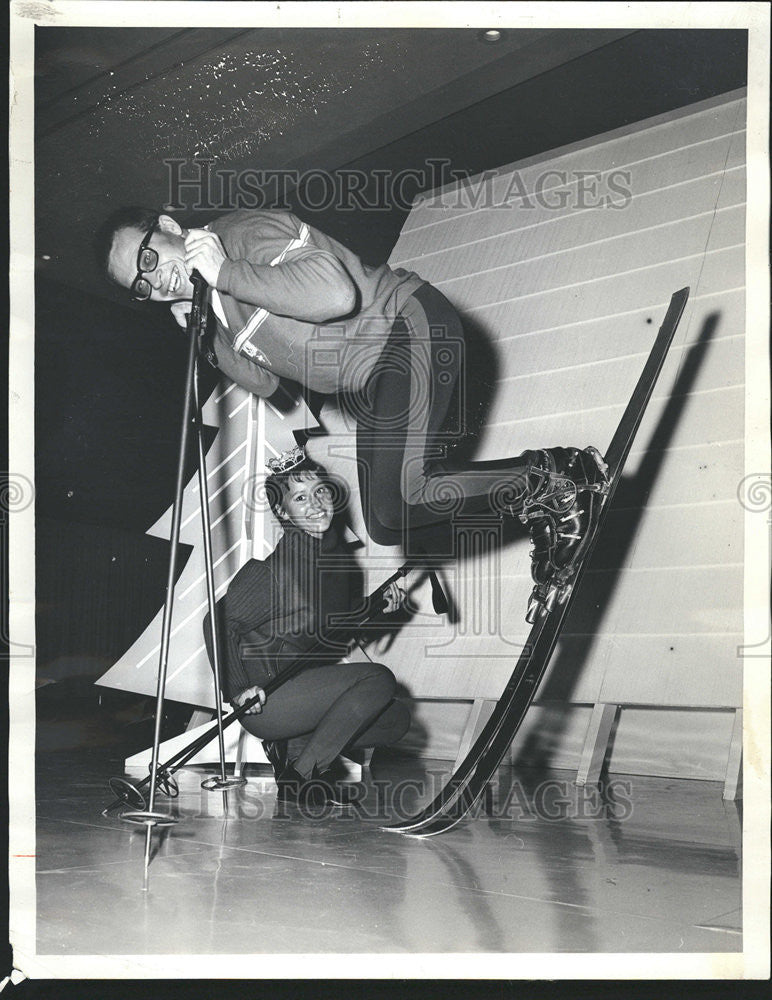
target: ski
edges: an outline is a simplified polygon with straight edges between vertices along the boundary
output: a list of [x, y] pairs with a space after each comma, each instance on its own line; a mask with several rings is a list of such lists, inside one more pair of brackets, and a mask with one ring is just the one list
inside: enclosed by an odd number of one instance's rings
[[586, 549], [570, 580], [530, 605], [528, 619], [533, 622], [531, 632], [509, 680], [490, 718], [465, 758], [433, 801], [412, 818], [381, 828], [387, 831], [411, 836], [428, 837], [446, 832], [464, 819], [482, 796], [511, 744], [531, 704], [554, 651], [584, 568], [588, 562], [604, 524], [625, 463], [668, 352], [689, 296], [689, 287], [674, 292], [664, 319], [637, 384], [617, 427], [605, 457], [608, 468], [608, 486]]

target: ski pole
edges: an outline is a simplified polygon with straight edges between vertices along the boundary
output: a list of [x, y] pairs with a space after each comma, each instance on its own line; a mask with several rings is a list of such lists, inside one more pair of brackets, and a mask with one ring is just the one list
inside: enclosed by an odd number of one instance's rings
[[[151, 782], [155, 773], [155, 783], [166, 784], [173, 773], [183, 766], [231, 724], [241, 719], [255, 705], [261, 700], [259, 693], [222, 719], [221, 727], [217, 720], [212, 726], [163, 764], [158, 764], [153, 772], [136, 785], [122, 778], [110, 779], [110, 788], [116, 795], [116, 799], [103, 810], [103, 816], [117, 806], [128, 802], [128, 797], [134, 793], [141, 799], [141, 789]], [[364, 608], [358, 613], [338, 620], [333, 628], [315, 642], [309, 650], [261, 688], [266, 697], [277, 690], [309, 665], [309, 657], [324, 650], [327, 643], [339, 633], [355, 631], [382, 610], [384, 595], [391, 585], [408, 574], [416, 566], [408, 561], [378, 587], [368, 598]], [[118, 789], [126, 793], [122, 796]]]

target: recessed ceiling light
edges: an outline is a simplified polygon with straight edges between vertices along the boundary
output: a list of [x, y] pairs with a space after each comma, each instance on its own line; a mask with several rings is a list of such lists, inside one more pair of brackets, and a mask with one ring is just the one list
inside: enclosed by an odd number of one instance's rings
[[482, 42], [491, 43], [499, 42], [503, 36], [503, 31], [496, 29], [486, 29], [478, 32], [478, 37]]

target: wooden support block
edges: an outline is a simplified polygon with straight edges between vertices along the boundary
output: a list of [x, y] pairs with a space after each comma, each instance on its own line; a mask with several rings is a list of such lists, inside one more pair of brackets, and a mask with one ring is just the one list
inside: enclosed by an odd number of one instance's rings
[[340, 755], [345, 759], [357, 764], [361, 768], [369, 768], [370, 766], [374, 751], [372, 746], [367, 748], [358, 748]]
[[593, 785], [599, 782], [611, 732], [619, 706], [612, 703], [596, 703], [593, 708], [585, 739], [575, 783], [581, 786], [589, 784]]
[[373, 756], [374, 748], [358, 748], [340, 755], [336, 763], [336, 769], [346, 774], [346, 780], [353, 781], [361, 781], [364, 769], [369, 768]]
[[245, 761], [245, 752], [246, 738], [248, 734], [246, 730], [241, 726], [239, 726], [239, 732], [235, 755], [234, 768], [234, 777], [242, 777], [243, 765], [248, 761]]
[[742, 763], [743, 741], [743, 710], [739, 708], [735, 710], [734, 720], [729, 749], [723, 794], [723, 800], [733, 801], [738, 797], [742, 797]]
[[493, 700], [480, 698], [474, 700], [462, 735], [454, 766], [454, 770], [462, 763], [480, 732], [490, 717], [497, 703]]

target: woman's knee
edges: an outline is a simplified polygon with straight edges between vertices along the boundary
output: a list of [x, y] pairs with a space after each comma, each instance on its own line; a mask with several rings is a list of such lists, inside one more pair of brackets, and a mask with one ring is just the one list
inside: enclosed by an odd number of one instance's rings
[[366, 683], [387, 701], [391, 700], [395, 696], [397, 685], [396, 677], [389, 668], [382, 664], [378, 663], [370, 663], [361, 679]]
[[266, 727], [260, 715], [261, 714], [245, 714], [239, 721], [241, 726], [251, 735], [261, 740], [271, 738], [266, 733]]

